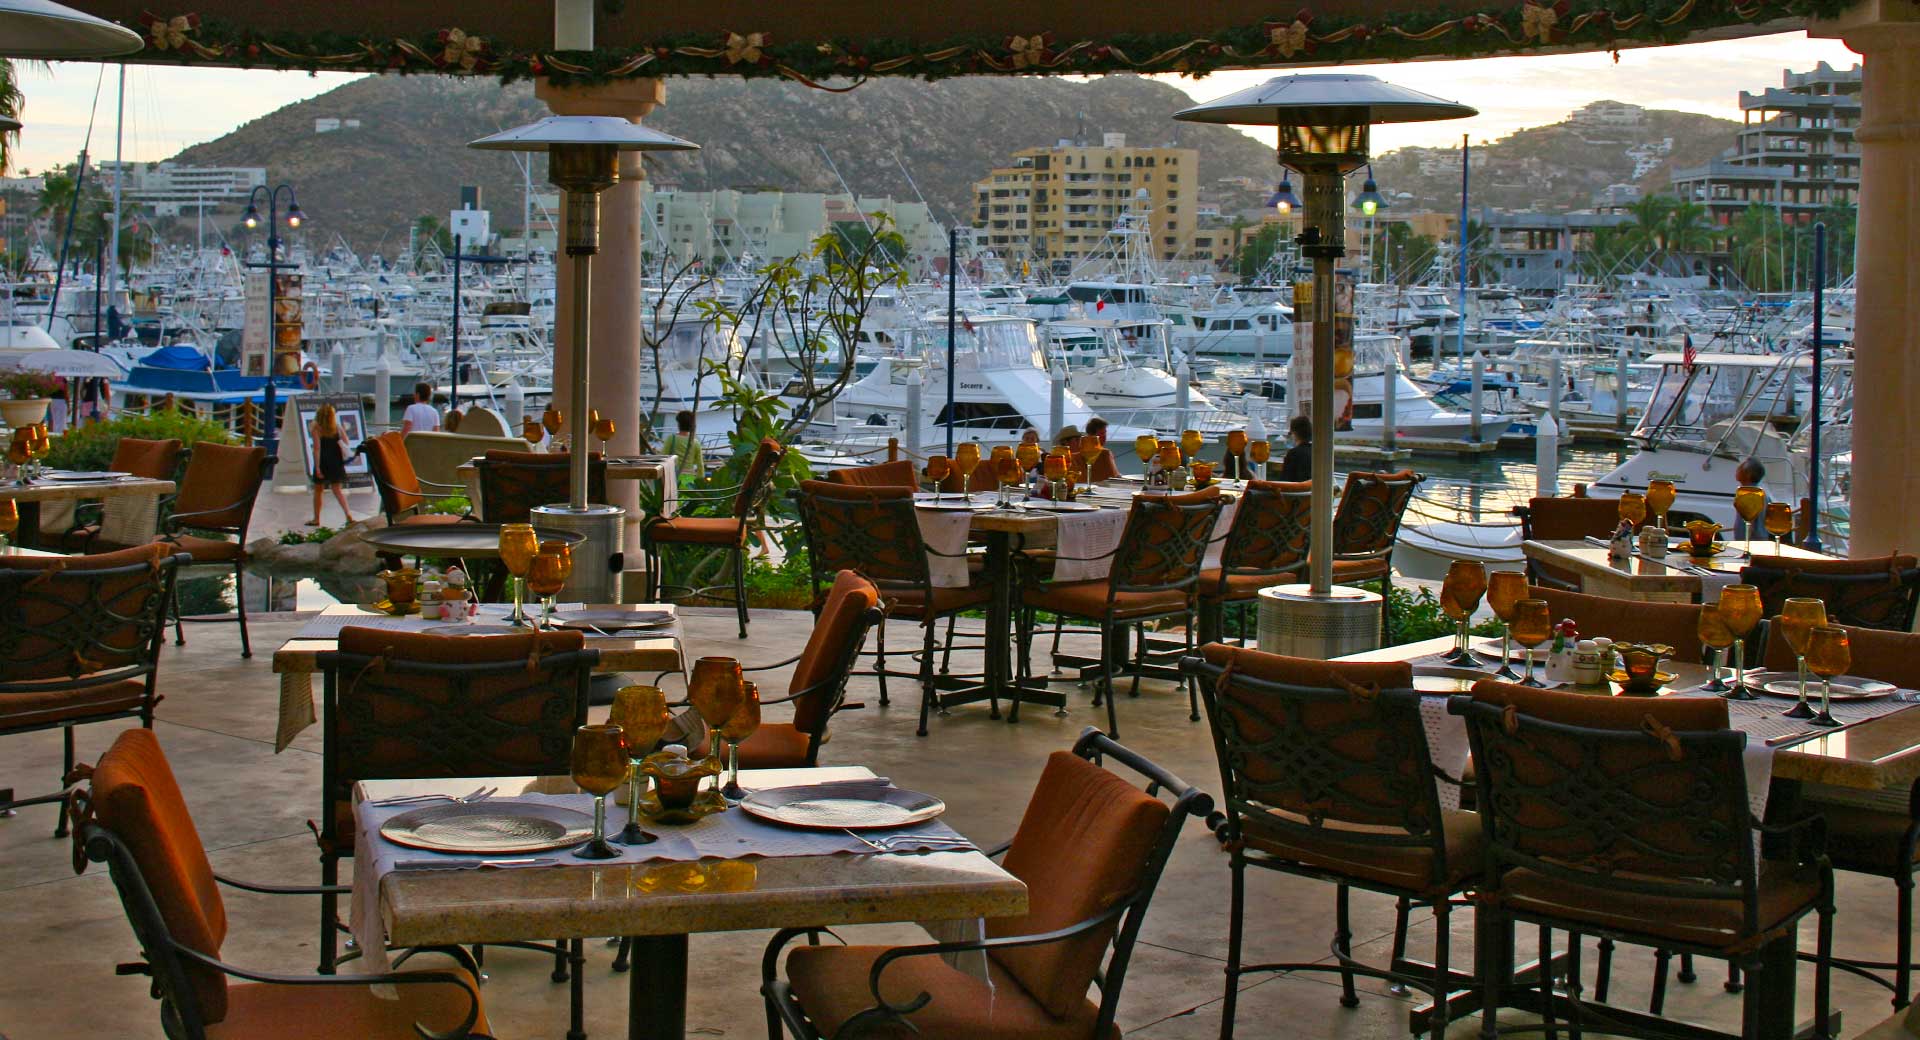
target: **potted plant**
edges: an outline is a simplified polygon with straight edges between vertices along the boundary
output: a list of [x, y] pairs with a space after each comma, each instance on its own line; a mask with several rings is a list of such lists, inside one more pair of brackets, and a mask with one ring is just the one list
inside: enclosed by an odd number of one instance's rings
[[0, 422], [9, 428], [15, 429], [41, 422], [45, 419], [52, 397], [58, 393], [58, 385], [52, 377], [32, 372], [12, 371], [0, 375]]

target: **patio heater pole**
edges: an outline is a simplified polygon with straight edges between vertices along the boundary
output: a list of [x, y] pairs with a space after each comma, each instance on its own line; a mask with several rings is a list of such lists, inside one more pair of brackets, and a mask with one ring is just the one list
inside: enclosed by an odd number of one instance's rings
[[954, 452], [955, 389], [956, 375], [955, 371], [957, 304], [957, 226], [949, 228], [948, 307], [946, 357], [946, 400], [945, 404], [946, 454], [950, 459]]
[[461, 237], [457, 234], [451, 238], [453, 249], [453, 272], [450, 357], [450, 410], [457, 411], [459, 407], [460, 353], [461, 266], [460, 259], [462, 248]]
[[1343, 173], [1337, 164], [1298, 161], [1305, 192], [1305, 225], [1298, 241], [1313, 267], [1312, 304], [1311, 382], [1312, 464], [1310, 502], [1312, 523], [1310, 535], [1309, 583], [1314, 596], [1329, 595], [1332, 585], [1331, 531], [1333, 510], [1334, 424], [1333, 394], [1335, 337], [1335, 261], [1344, 256]]
[[1821, 404], [1823, 373], [1823, 336], [1826, 229], [1824, 222], [1818, 222], [1813, 227], [1813, 298], [1811, 396], [1808, 420], [1811, 424], [1809, 441], [1808, 530], [1805, 547], [1816, 552], [1822, 551], [1820, 533], [1821, 427]]

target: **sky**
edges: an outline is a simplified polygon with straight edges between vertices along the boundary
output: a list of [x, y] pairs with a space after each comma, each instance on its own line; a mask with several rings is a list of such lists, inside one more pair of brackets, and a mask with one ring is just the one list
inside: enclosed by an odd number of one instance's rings
[[[1396, 83], [1477, 107], [1481, 114], [1473, 119], [1379, 127], [1372, 138], [1376, 154], [1405, 145], [1456, 145], [1465, 132], [1478, 144], [1521, 128], [1555, 122], [1582, 105], [1600, 99], [1738, 118], [1737, 92], [1779, 84], [1782, 68], [1805, 70], [1821, 59], [1843, 68], [1860, 60], [1840, 43], [1794, 33], [1723, 42], [1623, 51], [1617, 64], [1609, 54], [1556, 55], [1342, 67], [1341, 71], [1373, 73]], [[351, 74], [183, 68], [128, 65], [124, 156], [130, 160], [162, 160], [193, 144], [216, 138], [249, 121], [352, 80]], [[118, 68], [81, 62], [20, 70], [27, 105], [15, 168], [35, 171], [74, 160], [86, 140], [92, 115], [91, 155], [111, 160]], [[1164, 78], [1202, 102], [1262, 81], [1278, 72], [1219, 73], [1202, 79]], [[1270, 144], [1272, 131], [1251, 132]]]

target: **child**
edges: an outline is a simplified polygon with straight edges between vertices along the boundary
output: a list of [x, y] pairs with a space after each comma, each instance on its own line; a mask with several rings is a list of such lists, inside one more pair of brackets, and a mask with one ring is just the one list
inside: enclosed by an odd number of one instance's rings
[[347, 444], [338, 424], [334, 405], [322, 404], [309, 426], [310, 454], [314, 467], [312, 476], [313, 496], [313, 519], [305, 524], [310, 527], [320, 526], [324, 490], [330, 487], [349, 524], [353, 523], [345, 494]]

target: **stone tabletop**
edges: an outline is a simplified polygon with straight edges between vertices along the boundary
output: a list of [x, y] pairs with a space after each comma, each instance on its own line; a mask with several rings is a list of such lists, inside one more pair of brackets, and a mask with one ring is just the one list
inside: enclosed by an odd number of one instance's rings
[[[1728, 541], [1724, 544], [1741, 554], [1716, 557], [1707, 561], [1694, 561], [1684, 553], [1675, 553], [1662, 560], [1648, 559], [1636, 553], [1627, 560], [1610, 560], [1607, 547], [1583, 540], [1530, 540], [1523, 543], [1523, 552], [1529, 557], [1580, 575], [1590, 594], [1636, 599], [1687, 602], [1697, 602], [1707, 579], [1722, 584], [1736, 580], [1751, 556], [1809, 560], [1831, 558], [1821, 553], [1768, 541]], [[1706, 579], [1689, 569], [1699, 565], [1711, 573]]]
[[12, 500], [18, 502], [50, 502], [91, 500], [125, 496], [157, 496], [174, 493], [176, 486], [172, 481], [141, 478], [131, 478], [122, 480], [80, 481], [62, 481], [42, 480], [23, 486], [10, 482], [0, 483], [0, 500]]

